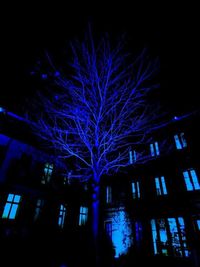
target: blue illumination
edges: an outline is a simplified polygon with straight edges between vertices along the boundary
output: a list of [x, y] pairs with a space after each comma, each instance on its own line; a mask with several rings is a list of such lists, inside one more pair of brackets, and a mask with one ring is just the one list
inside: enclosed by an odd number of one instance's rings
[[156, 189], [157, 195], [165, 195], [167, 194], [167, 190], [164, 176], [160, 176], [162, 177], [156, 177], [155, 180]]
[[174, 115], [174, 120], [179, 120], [179, 117], [175, 116]]
[[38, 199], [36, 204], [36, 208], [35, 213], [34, 220], [37, 220], [39, 218], [42, 208], [44, 204], [44, 200]]
[[5, 112], [5, 109], [4, 108], [0, 106], [0, 113], [3, 112], [1, 113]]
[[46, 80], [48, 76], [47, 74], [41, 74], [41, 78], [44, 80]]
[[198, 190], [200, 189], [200, 186], [197, 175], [196, 176], [196, 171], [193, 169], [189, 169], [191, 170], [184, 171], [183, 174], [187, 190], [189, 191]]
[[106, 203], [111, 203], [112, 201], [112, 190], [111, 186], [107, 186], [106, 189]]
[[184, 135], [183, 131], [182, 133], [174, 135], [175, 145], [176, 143], [176, 148], [179, 150], [184, 148], [187, 147], [187, 143], [184, 136]]
[[195, 222], [197, 222], [197, 227], [200, 232], [200, 219], [199, 219]]
[[151, 155], [152, 157], [159, 156], [160, 153], [159, 150], [158, 142], [156, 142], [151, 144], [150, 145], [150, 149]]
[[115, 257], [117, 258], [122, 255], [127, 253], [130, 246], [132, 245], [133, 241], [132, 230], [130, 221], [125, 211], [123, 210], [119, 210], [121, 211], [114, 211], [109, 213], [109, 221], [105, 222], [105, 227], [107, 227], [107, 232], [110, 237], [111, 237], [112, 241], [115, 251]]
[[140, 188], [138, 180], [137, 182], [132, 182], [132, 193], [133, 199], [140, 198]]
[[60, 72], [58, 71], [57, 70], [54, 74], [55, 77], [59, 77], [60, 76]]
[[46, 163], [44, 169], [44, 175], [42, 176], [41, 183], [44, 184], [49, 183], [52, 176], [53, 170], [53, 164]]
[[79, 222], [79, 226], [84, 225], [85, 225], [88, 219], [88, 208], [86, 207], [82, 207], [81, 205], [80, 209]]
[[22, 196], [11, 194], [9, 194], [7, 198], [7, 203], [5, 205], [2, 217], [3, 218], [15, 219], [17, 213], [18, 207], [21, 197]]
[[[185, 228], [184, 221], [182, 217], [177, 217], [179, 218], [157, 219], [158, 220], [152, 219], [151, 221], [152, 235], [154, 251], [154, 254], [160, 254], [168, 256], [171, 252], [173, 256], [180, 257], [188, 257], [190, 253], [189, 252], [187, 248], [186, 238], [185, 233]], [[166, 230], [168, 226], [170, 233]], [[171, 246], [169, 241], [169, 240], [171, 240]]]
[[61, 204], [60, 207], [59, 215], [58, 220], [58, 224], [62, 229], [64, 226], [65, 219], [66, 213], [66, 207], [65, 209], [64, 205]]
[[137, 158], [136, 151], [134, 150], [132, 151], [131, 149], [129, 152], [129, 164], [131, 164], [135, 163]]

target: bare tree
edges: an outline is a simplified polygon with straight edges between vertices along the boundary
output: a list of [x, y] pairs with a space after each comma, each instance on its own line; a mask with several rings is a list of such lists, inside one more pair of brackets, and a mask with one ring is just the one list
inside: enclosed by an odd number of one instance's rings
[[37, 134], [46, 141], [59, 152], [59, 156], [63, 158], [76, 157], [80, 170], [85, 170], [84, 175], [87, 179], [91, 179], [93, 186], [93, 233], [95, 238], [97, 238], [99, 221], [99, 196], [100, 190], [99, 186], [102, 175], [115, 171], [129, 164], [128, 157], [130, 147], [143, 143], [150, 129], [155, 126], [155, 122], [158, 117], [157, 109], [152, 107], [148, 102], [148, 95], [150, 91], [158, 86], [153, 79], [158, 71], [158, 59], [150, 59], [145, 49], [131, 61], [131, 57], [123, 52], [124, 47], [121, 42], [112, 49], [108, 38], [103, 38], [96, 47], [90, 33], [85, 41], [72, 44], [72, 62], [69, 64], [70, 68], [70, 73], [66, 73], [62, 70], [56, 69], [49, 58], [53, 70], [54, 68], [56, 86], [46, 94], [40, 94], [40, 102], [41, 106], [38, 108], [37, 121], [34, 125]]

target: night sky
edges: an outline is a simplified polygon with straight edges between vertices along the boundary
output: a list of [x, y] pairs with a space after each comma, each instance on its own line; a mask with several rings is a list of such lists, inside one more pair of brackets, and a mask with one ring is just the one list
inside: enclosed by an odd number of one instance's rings
[[194, 34], [194, 28], [188, 22], [184, 22], [178, 18], [174, 21], [170, 13], [168, 16], [163, 17], [159, 9], [154, 8], [143, 5], [124, 5], [116, 4], [112, 7], [103, 4], [99, 5], [97, 1], [93, 6], [89, 5], [81, 6], [75, 3], [67, 7], [57, 5], [49, 7], [35, 6], [23, 6], [23, 10], [18, 6], [16, 11], [14, 6], [5, 10], [6, 14], [3, 24], [4, 26], [1, 33], [1, 38], [3, 46], [1, 59], [2, 69], [2, 85], [0, 101], [0, 105], [6, 106], [14, 111], [20, 108], [25, 100], [30, 99], [35, 89], [31, 83], [30, 74], [37, 62], [47, 49], [50, 53], [61, 55], [65, 50], [66, 44], [75, 38], [82, 38], [84, 32], [89, 22], [91, 22], [94, 33], [98, 36], [106, 32], [114, 39], [124, 33], [126, 33], [127, 47], [130, 51], [134, 51], [141, 47], [149, 47], [151, 52], [160, 57], [161, 65], [161, 87], [159, 95], [161, 104], [165, 105], [175, 113], [180, 113], [198, 108], [199, 105], [198, 96], [197, 70], [194, 66], [194, 59], [196, 55], [196, 34]]

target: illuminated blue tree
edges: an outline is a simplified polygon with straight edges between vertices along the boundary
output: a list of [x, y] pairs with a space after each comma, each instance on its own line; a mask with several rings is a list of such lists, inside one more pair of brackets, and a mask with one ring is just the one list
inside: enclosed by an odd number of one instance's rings
[[78, 42], [72, 45], [72, 61], [67, 69], [57, 69], [51, 64], [53, 70], [56, 85], [52, 91], [45, 95], [40, 95], [41, 106], [37, 109], [42, 113], [37, 117], [36, 132], [42, 138], [49, 142], [59, 152], [59, 156], [63, 158], [75, 157], [78, 164], [77, 171], [82, 171], [84, 180], [89, 178], [93, 186], [93, 234], [96, 239], [98, 235], [99, 221], [99, 204], [100, 182], [102, 175], [115, 172], [129, 164], [128, 158], [130, 147], [143, 143], [150, 128], [155, 126], [155, 122], [158, 116], [157, 109], [153, 109], [148, 103], [147, 99], [150, 91], [154, 88], [158, 87], [153, 79], [158, 70], [158, 60], [149, 58], [145, 49], [132, 61], [129, 56], [123, 52], [123, 46], [120, 42], [116, 47], [112, 48], [107, 38], [102, 39], [97, 47], [90, 34], [88, 39], [82, 42]]

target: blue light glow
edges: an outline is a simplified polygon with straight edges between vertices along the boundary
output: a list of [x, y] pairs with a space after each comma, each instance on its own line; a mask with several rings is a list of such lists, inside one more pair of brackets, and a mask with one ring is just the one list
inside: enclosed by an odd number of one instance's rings
[[191, 170], [184, 171], [183, 174], [187, 190], [189, 191], [198, 190], [200, 189], [200, 186], [197, 175], [196, 176], [196, 171], [193, 169], [189, 169]]
[[[109, 230], [112, 231], [112, 242], [115, 249], [115, 257], [118, 258], [119, 256], [127, 253], [130, 246], [132, 245], [133, 241], [132, 230], [130, 221], [127, 216], [126, 212], [123, 210], [119, 210], [121, 211], [114, 211], [110, 213], [109, 214]], [[112, 222], [112, 226], [111, 224]]]
[[84, 225], [85, 225], [88, 219], [88, 208], [86, 207], [82, 207], [81, 205], [80, 209], [79, 220], [79, 226]]
[[9, 194], [7, 198], [7, 203], [5, 205], [2, 217], [3, 218], [15, 219], [17, 212], [21, 196], [12, 194]]
[[[171, 254], [172, 252], [173, 256], [180, 257], [188, 257], [190, 253], [187, 247], [185, 232], [185, 228], [184, 221], [182, 217], [177, 217], [179, 218], [174, 218], [151, 220], [152, 234], [154, 250], [154, 254], [162, 254], [167, 256]], [[166, 231], [168, 227], [170, 232]], [[171, 240], [171, 243], [168, 241]]]
[[184, 148], [187, 147], [187, 143], [185, 137], [184, 138], [184, 134], [182, 131], [182, 133], [174, 135], [175, 145], [176, 143], [176, 148], [179, 150]]

